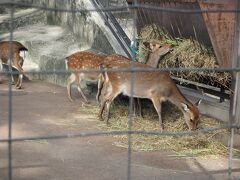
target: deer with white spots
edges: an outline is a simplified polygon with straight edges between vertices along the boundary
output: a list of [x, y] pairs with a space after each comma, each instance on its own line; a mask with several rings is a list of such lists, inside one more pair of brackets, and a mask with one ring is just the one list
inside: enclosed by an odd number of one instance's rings
[[102, 64], [103, 60], [106, 56], [104, 55], [89, 51], [80, 51], [82, 52], [77, 52], [67, 57], [65, 61], [67, 70], [73, 71], [67, 80], [67, 87], [68, 97], [70, 101], [73, 101], [71, 94], [71, 86], [75, 83], [77, 83], [78, 90], [83, 98], [84, 98], [85, 102], [89, 102], [87, 98], [84, 94], [80, 84], [83, 78], [84, 79], [90, 81], [97, 81], [98, 79], [99, 73], [95, 72], [91, 72], [87, 73], [85, 72], [81, 72], [81, 70], [88, 69], [98, 69], [100, 64]]
[[[87, 98], [84, 94], [80, 84], [83, 79], [89, 81], [98, 81], [100, 73], [98, 72], [81, 72], [81, 70], [88, 70], [92, 69], [95, 70], [99, 70], [99, 66], [102, 64], [112, 64], [112, 66], [117, 67], [121, 65], [121, 64], [130, 65], [131, 60], [127, 59], [119, 60], [118, 59], [111, 61], [106, 62], [105, 59], [106, 55], [105, 55], [90, 51], [81, 51], [73, 54], [67, 57], [65, 61], [66, 65], [66, 69], [70, 71], [73, 71], [67, 80], [67, 87], [68, 97], [70, 101], [73, 101], [71, 93], [71, 86], [75, 83], [77, 84], [78, 90], [83, 98], [84, 98], [85, 102], [89, 102]], [[115, 54], [117, 55], [112, 55], [115, 57], [124, 57], [120, 55]]]
[[[67, 80], [67, 89], [68, 97], [70, 101], [73, 101], [71, 93], [71, 88], [74, 83], [78, 84], [77, 85], [78, 90], [83, 98], [84, 98], [84, 101], [88, 103], [88, 100], [83, 91], [80, 84], [83, 79], [87, 80], [88, 81], [99, 81], [98, 86], [101, 86], [101, 77], [99, 72], [81, 72], [81, 70], [93, 69], [98, 70], [100, 65], [105, 65], [109, 64], [113, 67], [129, 66], [132, 60], [129, 59], [117, 54], [111, 55], [114, 57], [118, 57], [120, 58], [112, 59], [110, 62], [109, 59], [105, 59], [106, 55], [105, 55], [90, 51], [80, 51], [75, 53], [74, 53], [67, 57], [65, 61], [66, 65], [66, 69], [70, 71], [73, 71]], [[155, 52], [155, 55], [159, 55], [160, 56], [164, 53], [167, 46], [169, 49], [169, 45], [162, 46], [154, 45], [150, 43], [149, 46], [152, 47], [150, 50]], [[140, 103], [138, 100], [139, 112], [142, 117], [142, 112]], [[96, 97], [98, 101], [99, 103], [99, 95], [100, 91], [99, 90]], [[149, 55], [149, 60], [151, 59]], [[97, 88], [100, 89], [100, 87]], [[134, 111], [135, 113], [135, 108]]]
[[[22, 87], [22, 83], [23, 75], [27, 76], [23, 73], [23, 68], [22, 68], [24, 60], [23, 57], [20, 56], [20, 52], [23, 51], [28, 51], [28, 49], [23, 45], [19, 42], [15, 41], [1, 41], [0, 44], [0, 55], [1, 65], [4, 64], [2, 65], [8, 66], [8, 63], [11, 56], [12, 58], [12, 62], [11, 66], [19, 72], [18, 79], [15, 81], [13, 80], [16, 87], [16, 88], [20, 89]], [[12, 54], [10, 57], [10, 52], [12, 52]]]

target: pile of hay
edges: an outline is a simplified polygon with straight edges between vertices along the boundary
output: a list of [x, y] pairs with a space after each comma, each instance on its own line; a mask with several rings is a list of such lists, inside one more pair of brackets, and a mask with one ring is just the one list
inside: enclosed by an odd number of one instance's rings
[[148, 55], [149, 52], [148, 51], [143, 43], [146, 42], [158, 42], [162, 44], [171, 44], [172, 46], [176, 46], [178, 42], [177, 41], [177, 40], [172, 38], [165, 30], [160, 28], [155, 24], [150, 24], [152, 25], [148, 25], [143, 28], [142, 29], [138, 38], [139, 40], [139, 49], [140, 59], [139, 61], [143, 63], [147, 63], [146, 62]]
[[[227, 147], [215, 138], [222, 135], [230, 133], [226, 130], [219, 130], [214, 132], [205, 134], [201, 134], [190, 136], [189, 135], [178, 137], [165, 136], [151, 135], [132, 135], [132, 146], [133, 150], [138, 151], [158, 151], [162, 150], [174, 152], [175, 156], [204, 156], [213, 155], [217, 157], [220, 156], [226, 156], [228, 153], [228, 147]], [[99, 122], [98, 127], [102, 130], [106, 131], [119, 130], [128, 130], [128, 106], [125, 104], [115, 104], [111, 110], [111, 115], [110, 124], [108, 127], [105, 122]], [[164, 104], [163, 109], [163, 118], [165, 127], [165, 131], [174, 132], [178, 132], [187, 130], [187, 128], [182, 115], [180, 111], [173, 106], [169, 104]], [[159, 131], [159, 125], [157, 113], [155, 112], [153, 108], [147, 108], [144, 112], [144, 118], [134, 117], [133, 122], [132, 130], [144, 130]], [[201, 121], [199, 125], [200, 128], [207, 128], [219, 126], [220, 122], [211, 118], [205, 117], [201, 117]], [[114, 145], [119, 147], [128, 148], [128, 140], [127, 135], [115, 135], [115, 141]], [[240, 156], [240, 150], [234, 149], [234, 156]], [[89, 107], [85, 108], [81, 108], [83, 112], [88, 111]], [[93, 109], [98, 109], [98, 107], [94, 106]], [[96, 117], [98, 113], [94, 113]], [[95, 110], [92, 112], [98, 112]]]
[[142, 41], [149, 42], [153, 40], [158, 41], [161, 43], [166, 44], [170, 44], [174, 46], [178, 44], [178, 39], [176, 39], [172, 38], [166, 30], [162, 29], [157, 25], [155, 24], [150, 24], [152, 25], [148, 25], [143, 28], [142, 29], [140, 33], [139, 38]]
[[[194, 40], [186, 39], [174, 39], [168, 35], [169, 34], [156, 25], [149, 25], [142, 29], [139, 37], [140, 41], [139, 52], [143, 54], [143, 58], [147, 57], [148, 52], [144, 48], [142, 42], [146, 41], [157, 40], [164, 44], [171, 44], [174, 46], [172, 51], [165, 56], [160, 60], [159, 67], [162, 68], [217, 68], [219, 67], [213, 52], [208, 48], [204, 46], [198, 42]], [[230, 73], [226, 72], [205, 72], [184, 71], [180, 72], [171, 72], [172, 75], [176, 77], [185, 79], [206, 84], [213, 85], [217, 87], [222, 87], [229, 88], [231, 83], [231, 79], [232, 77]], [[145, 59], [141, 62], [147, 61]]]

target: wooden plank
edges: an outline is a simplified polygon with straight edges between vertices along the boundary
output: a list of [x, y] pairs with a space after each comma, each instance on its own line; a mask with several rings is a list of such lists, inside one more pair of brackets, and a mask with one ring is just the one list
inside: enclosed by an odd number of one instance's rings
[[178, 86], [180, 90], [190, 101], [194, 103], [198, 101], [200, 99], [202, 99], [202, 101], [200, 105], [199, 106], [199, 110], [202, 115], [204, 115], [212, 117], [225, 122], [229, 122], [229, 115], [230, 101], [226, 100], [226, 101], [220, 103], [218, 97], [215, 97], [208, 94], [202, 94], [196, 90], [190, 89], [182, 86]]
[[[236, 22], [236, 13], [224, 13], [220, 12], [218, 13], [204, 13], [202, 14], [212, 43], [217, 59], [218, 62], [221, 67], [231, 67], [232, 65], [232, 57], [234, 46], [234, 37]], [[210, 0], [206, 0], [208, 1], [199, 1], [199, 5], [202, 10], [231, 10], [236, 9], [237, 0], [227, 0], [229, 1], [221, 0], [216, 1]]]

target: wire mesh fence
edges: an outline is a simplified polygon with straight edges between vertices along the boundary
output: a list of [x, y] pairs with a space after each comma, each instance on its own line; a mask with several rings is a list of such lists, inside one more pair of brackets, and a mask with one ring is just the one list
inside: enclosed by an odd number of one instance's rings
[[[228, 153], [229, 158], [228, 167], [228, 178], [232, 179], [233, 140], [235, 135], [235, 130], [240, 128], [239, 118], [237, 116], [239, 109], [239, 89], [239, 65], [229, 67], [207, 68], [198, 68], [194, 67], [186, 68], [182, 67], [158, 68], [152, 68], [148, 66], [137, 66], [133, 63], [129, 63], [128, 67], [104, 69], [94, 68], [79, 69], [75, 71], [69, 71], [64, 68], [63, 61], [59, 62], [56, 59], [53, 64], [43, 63], [43, 68], [31, 70], [24, 70], [26, 74], [33, 75], [43, 80], [49, 76], [54, 75], [53, 82], [60, 81], [58, 76], [62, 76], [63, 82], [72, 72], [79, 73], [102, 73], [106, 72], [111, 73], [123, 72], [132, 74], [129, 80], [131, 87], [131, 92], [129, 105], [128, 130], [118, 130], [95, 132], [63, 133], [61, 134], [36, 136], [32, 137], [12, 137], [13, 129], [13, 90], [11, 77], [8, 78], [8, 138], [0, 138], [0, 143], [8, 143], [8, 180], [14, 179], [12, 175], [13, 167], [12, 147], [14, 142], [22, 142], [28, 140], [49, 140], [64, 139], [80, 137], [86, 137], [114, 135], [127, 135], [128, 139], [127, 172], [126, 178], [131, 180], [132, 168], [132, 136], [137, 134], [146, 135], [169, 136], [177, 137], [180, 136], [190, 136], [203, 133], [208, 133], [223, 129], [230, 129]], [[0, 32], [10, 34], [0, 40], [8, 38], [12, 42], [15, 38], [14, 31], [20, 23], [16, 23], [18, 18], [17, 10], [33, 8], [38, 11], [41, 11], [48, 16], [42, 16], [44, 21], [41, 25], [48, 24], [62, 26], [67, 26], [67, 31], [72, 33], [64, 34], [64, 45], [73, 51], [79, 48], [76, 46], [70, 46], [71, 43], [77, 43], [68, 39], [84, 40], [81, 45], [92, 43], [92, 47], [96, 48], [106, 54], [111, 54], [117, 52], [135, 60], [138, 53], [139, 37], [139, 29], [145, 25], [154, 23], [159, 24], [159, 19], [164, 20], [161, 25], [166, 27], [164, 31], [170, 31], [171, 36], [180, 38], [187, 37], [193, 37], [194, 39], [211, 43], [209, 36], [205, 35], [201, 40], [202, 34], [206, 34], [207, 30], [201, 27], [199, 22], [203, 23], [203, 19], [198, 17], [203, 13], [217, 13], [236, 14], [238, 17], [239, 9], [224, 9], [220, 10], [210, 9], [199, 9], [195, 4], [201, 1], [195, 1], [193, 8], [183, 9], [180, 5], [177, 9], [170, 6], [158, 6], [158, 4], [147, 4], [136, 1], [112, 0], [90, 0], [84, 3], [83, 1], [67, 0], [61, 2], [57, 1], [44, 1], [13, 0], [11, 1], [1, 1], [0, 4], [4, 8], [0, 10], [4, 14], [9, 14], [8, 25], [8, 31], [4, 30]], [[149, 73], [156, 72], [194, 72], [198, 73], [203, 72], [207, 73], [212, 72], [231, 72], [235, 78], [233, 82], [235, 88], [231, 102], [231, 106], [230, 119], [228, 123], [217, 127], [200, 129], [193, 131], [174, 132], [149, 130], [137, 130], [133, 129], [133, 99], [136, 77], [136, 73], [143, 72]], [[96, 33], [97, 29], [95, 24], [91, 22], [92, 18], [96, 18], [99, 23], [98, 26], [103, 26], [105, 23], [110, 30], [107, 39], [110, 43], [104, 45], [100, 43], [106, 39], [97, 39], [98, 44], [93, 41], [93, 36], [99, 37], [100, 31]], [[14, 57], [13, 43], [9, 44], [9, 69], [6, 71], [1, 71], [1, 75], [19, 75], [19, 71], [14, 71], [14, 67], [11, 66]], [[51, 57], [44, 56], [41, 60], [54, 57], [62, 60], [68, 55], [66, 50], [62, 48], [62, 52], [52, 52]], [[190, 15], [194, 25], [190, 23], [189, 27], [184, 29], [185, 25], [180, 19], [187, 19]], [[111, 43], [113, 37], [119, 44], [112, 48]], [[32, 47], [29, 51], [33, 58], [38, 55], [32, 53], [37, 50]], [[182, 14], [176, 18], [173, 14], [175, 13]], [[240, 25], [236, 18], [236, 28]], [[51, 69], [44, 69], [44, 66], [49, 66]], [[53, 46], [58, 46], [59, 44], [53, 42]], [[239, 40], [235, 39], [237, 46]], [[167, 16], [169, 19], [162, 19]], [[238, 59], [237, 55], [232, 56]], [[187, 31], [190, 26], [191, 31]], [[50, 52], [52, 48], [47, 48]], [[197, 28], [198, 33], [194, 32]], [[47, 49], [41, 49], [43, 52]]]

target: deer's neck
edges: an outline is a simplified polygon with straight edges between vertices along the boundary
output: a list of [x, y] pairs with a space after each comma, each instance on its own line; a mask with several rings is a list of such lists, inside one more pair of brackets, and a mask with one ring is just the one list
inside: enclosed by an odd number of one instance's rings
[[160, 55], [159, 57], [159, 53], [150, 53], [146, 64], [152, 67], [157, 68], [159, 59]]
[[189, 107], [191, 107], [194, 105], [187, 99], [186, 98], [183, 94], [182, 94], [178, 88], [176, 88], [175, 91], [169, 99], [170, 102], [176, 105], [179, 109], [183, 111], [183, 104], [185, 104]]
[[151, 66], [156, 68], [158, 67], [159, 59], [164, 55], [169, 52], [170, 48], [168, 47], [163, 47], [155, 51], [150, 53], [148, 57], [147, 64]]

